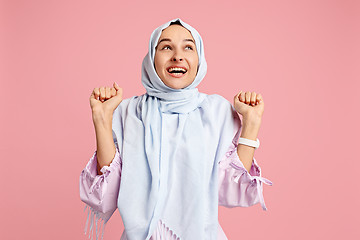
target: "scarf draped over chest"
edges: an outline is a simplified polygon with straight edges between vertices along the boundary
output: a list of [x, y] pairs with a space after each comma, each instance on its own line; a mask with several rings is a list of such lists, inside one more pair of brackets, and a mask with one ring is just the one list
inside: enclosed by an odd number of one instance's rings
[[[178, 18], [166, 23], [155, 29], [151, 35], [148, 52], [143, 61], [142, 68], [142, 82], [146, 90], [145, 94], [123, 100], [115, 110], [113, 116], [113, 136], [122, 158], [122, 172], [118, 200], [118, 208], [122, 218], [128, 240], [148, 240], [151, 236], [160, 220], [175, 233], [178, 239], [193, 240], [208, 240], [217, 239], [218, 209], [218, 163], [224, 156], [234, 137], [242, 126], [238, 115], [230, 103], [224, 98], [217, 94], [209, 95], [200, 93], [196, 87], [203, 79], [206, 73], [207, 65], [205, 59], [203, 43], [199, 33], [189, 25]], [[185, 28], [189, 30], [194, 38], [199, 58], [198, 72], [193, 82], [184, 89], [173, 89], [165, 85], [158, 76], [154, 67], [155, 48], [162, 31], [174, 21], [179, 21]]]

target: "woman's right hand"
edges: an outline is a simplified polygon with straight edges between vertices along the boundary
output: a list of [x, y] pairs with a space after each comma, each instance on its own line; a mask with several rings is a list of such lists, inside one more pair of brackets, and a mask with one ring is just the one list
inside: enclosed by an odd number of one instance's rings
[[94, 124], [97, 120], [106, 121], [110, 121], [110, 123], [112, 119], [112, 115], [114, 111], [121, 102], [124, 99], [122, 98], [123, 94], [122, 88], [119, 87], [116, 82], [114, 82], [113, 87], [104, 87], [94, 88], [94, 89], [91, 94], [90, 99], [90, 104], [92, 111]]

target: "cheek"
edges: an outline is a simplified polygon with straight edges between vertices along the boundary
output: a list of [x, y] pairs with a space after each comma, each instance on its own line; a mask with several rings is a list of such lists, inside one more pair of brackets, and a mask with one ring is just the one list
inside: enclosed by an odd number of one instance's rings
[[154, 64], [155, 70], [158, 74], [161, 68], [160, 66], [161, 66], [159, 63], [158, 59], [154, 61]]
[[198, 66], [198, 58], [194, 58], [192, 61], [191, 65], [192, 63], [192, 67], [193, 71], [196, 75], [197, 72]]
[[160, 63], [159, 65], [161, 56], [156, 52], [154, 58], [154, 64], [156, 68], [160, 66]]
[[197, 67], [199, 60], [197, 52], [193, 52], [195, 53], [192, 53], [191, 60], [192, 64], [196, 66]]
[[164, 59], [160, 56], [156, 56], [154, 60], [154, 63], [156, 71], [161, 71], [164, 65]]

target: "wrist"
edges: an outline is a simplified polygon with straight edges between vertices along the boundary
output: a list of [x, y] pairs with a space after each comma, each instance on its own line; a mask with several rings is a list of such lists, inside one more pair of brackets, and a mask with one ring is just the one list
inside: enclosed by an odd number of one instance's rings
[[243, 116], [242, 119], [243, 124], [241, 125], [244, 125], [245, 127], [245, 125], [253, 127], [260, 127], [261, 123], [261, 117], [249, 115], [245, 116]]
[[256, 140], [256, 138], [257, 138], [261, 123], [259, 122], [248, 122], [244, 121], [244, 122], [241, 129], [241, 133], [240, 137], [245, 138], [252, 140]]
[[97, 112], [93, 112], [92, 116], [94, 125], [95, 127], [108, 128], [112, 129], [112, 114], [101, 112], [103, 113]]

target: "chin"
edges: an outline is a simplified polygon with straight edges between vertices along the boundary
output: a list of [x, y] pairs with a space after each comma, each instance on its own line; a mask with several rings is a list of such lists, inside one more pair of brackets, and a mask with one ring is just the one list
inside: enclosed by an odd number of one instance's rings
[[192, 83], [188, 84], [184, 84], [186, 85], [180, 83], [178, 84], [175, 83], [170, 81], [163, 81], [165, 85], [171, 88], [176, 89], [181, 89], [186, 87], [190, 85]]
[[168, 84], [164, 84], [171, 88], [176, 89], [181, 89], [187, 87], [185, 86], [180, 86]]

